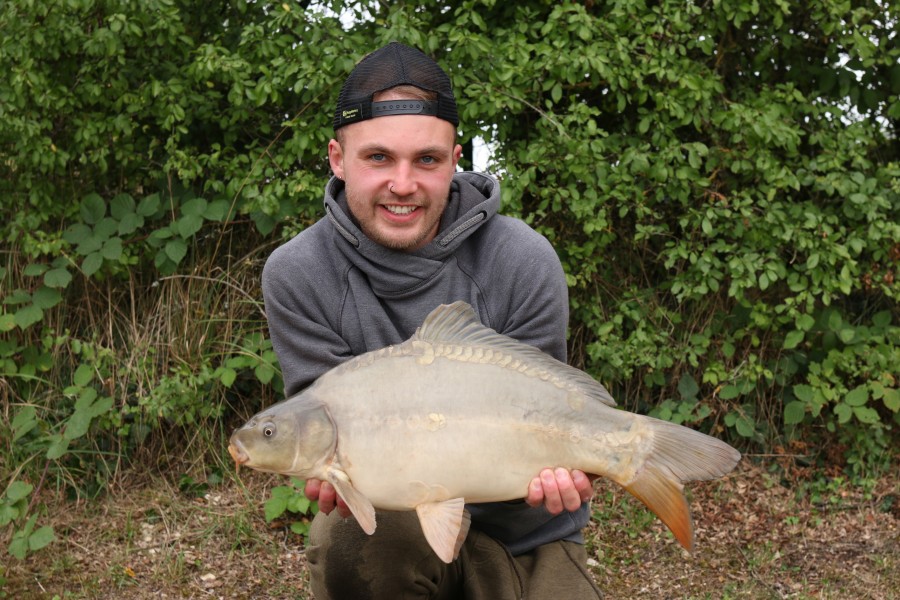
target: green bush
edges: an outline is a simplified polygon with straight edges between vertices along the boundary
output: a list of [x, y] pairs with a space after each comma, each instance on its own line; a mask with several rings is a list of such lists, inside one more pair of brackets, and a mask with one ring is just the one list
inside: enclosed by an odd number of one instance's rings
[[257, 281], [270, 249], [320, 217], [332, 107], [342, 79], [364, 53], [394, 38], [421, 47], [447, 67], [457, 89], [465, 148], [478, 136], [491, 148], [490, 169], [502, 180], [505, 212], [523, 217], [555, 244], [567, 272], [571, 298], [571, 361], [606, 382], [622, 405], [714, 432], [752, 450], [799, 439], [815, 450], [836, 445], [856, 477], [883, 466], [896, 447], [898, 416], [900, 209], [900, 50], [894, 42], [898, 13], [890, 3], [825, 0], [797, 3], [718, 0], [701, 6], [690, 2], [324, 2], [66, 0], [0, 3], [0, 233], [4, 249], [0, 273], [0, 450], [4, 464], [0, 525], [20, 557], [51, 540], [40, 523], [40, 493], [53, 488], [90, 496], [134, 457], [164, 470], [175, 454], [220, 454], [229, 425], [281, 396], [279, 371], [267, 334]]

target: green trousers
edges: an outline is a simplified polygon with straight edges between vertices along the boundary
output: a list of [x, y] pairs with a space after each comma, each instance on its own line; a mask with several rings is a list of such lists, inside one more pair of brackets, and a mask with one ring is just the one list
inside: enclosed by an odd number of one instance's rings
[[500, 542], [472, 528], [456, 561], [447, 565], [436, 556], [424, 538], [415, 512], [378, 512], [377, 531], [371, 536], [366, 535], [353, 518], [344, 519], [334, 511], [328, 516], [320, 513], [313, 520], [306, 552], [311, 576], [311, 585], [316, 600], [561, 600], [597, 599], [603, 597], [586, 569], [586, 551], [581, 544], [563, 541], [546, 544], [527, 554], [513, 557]]

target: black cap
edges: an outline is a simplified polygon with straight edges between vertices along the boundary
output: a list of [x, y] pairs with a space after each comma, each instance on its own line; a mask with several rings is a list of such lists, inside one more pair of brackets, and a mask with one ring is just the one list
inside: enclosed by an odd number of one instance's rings
[[[420, 51], [397, 42], [392, 42], [363, 58], [346, 79], [341, 90], [334, 117], [333, 126], [335, 130], [352, 123], [382, 116], [406, 114], [416, 114], [436, 116], [457, 126], [459, 122], [457, 108], [449, 77], [436, 62]], [[372, 102], [374, 94], [400, 85], [409, 85], [437, 94], [437, 101], [409, 100], [399, 100]]]

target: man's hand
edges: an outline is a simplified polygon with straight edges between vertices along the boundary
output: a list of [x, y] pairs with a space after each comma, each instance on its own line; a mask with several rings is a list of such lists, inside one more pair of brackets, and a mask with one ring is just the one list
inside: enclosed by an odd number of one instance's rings
[[579, 470], [569, 471], [563, 468], [549, 469], [542, 470], [539, 476], [534, 478], [529, 486], [526, 503], [534, 508], [543, 504], [549, 513], [556, 515], [565, 510], [572, 512], [580, 508], [581, 504], [589, 500], [593, 494], [592, 481], [585, 473]]
[[315, 479], [307, 479], [305, 483], [304, 494], [309, 500], [318, 502], [319, 511], [327, 515], [337, 508], [340, 516], [345, 518], [350, 517], [352, 513], [343, 499], [337, 494], [335, 489], [330, 483]]

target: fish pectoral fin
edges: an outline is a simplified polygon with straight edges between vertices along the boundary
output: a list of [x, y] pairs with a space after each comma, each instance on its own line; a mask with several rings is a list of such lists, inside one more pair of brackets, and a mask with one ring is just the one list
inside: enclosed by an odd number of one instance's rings
[[367, 535], [372, 535], [376, 528], [375, 509], [369, 500], [353, 486], [347, 474], [341, 470], [332, 468], [327, 471], [327, 479], [335, 488], [337, 492], [344, 500], [361, 527]]
[[457, 558], [462, 545], [468, 533], [470, 522], [470, 515], [465, 509], [465, 503], [463, 498], [457, 498], [439, 502], [423, 503], [416, 506], [416, 510], [424, 534], [429, 544], [441, 560], [448, 564]]

